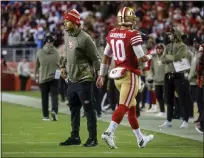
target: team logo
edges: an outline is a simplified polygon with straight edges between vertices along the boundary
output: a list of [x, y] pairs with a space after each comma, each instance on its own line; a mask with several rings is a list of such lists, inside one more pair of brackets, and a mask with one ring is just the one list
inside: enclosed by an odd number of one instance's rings
[[73, 41], [69, 41], [68, 44], [69, 49], [72, 49], [74, 46], [74, 42]]

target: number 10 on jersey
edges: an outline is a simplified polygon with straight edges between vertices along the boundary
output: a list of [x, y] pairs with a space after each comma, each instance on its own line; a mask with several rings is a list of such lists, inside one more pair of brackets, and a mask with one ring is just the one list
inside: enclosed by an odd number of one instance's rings
[[123, 40], [117, 39], [111, 39], [111, 45], [113, 53], [113, 59], [115, 60], [124, 61], [126, 58], [125, 50], [125, 46]]

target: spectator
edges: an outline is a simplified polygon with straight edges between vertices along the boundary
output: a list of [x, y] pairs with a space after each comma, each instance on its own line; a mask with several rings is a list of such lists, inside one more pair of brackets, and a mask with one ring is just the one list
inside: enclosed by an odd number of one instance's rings
[[198, 90], [198, 97], [199, 101], [198, 101], [200, 105], [199, 110], [199, 116], [197, 122], [198, 120], [198, 123], [196, 129], [199, 133], [203, 134], [204, 130], [204, 44], [201, 44], [199, 48], [199, 52], [201, 53], [201, 57], [200, 57], [198, 66], [197, 67], [198, 76], [197, 77], [197, 84], [199, 89]]
[[29, 61], [28, 63], [27, 58], [24, 58], [20, 61], [22, 62], [19, 62], [17, 69], [18, 74], [21, 82], [20, 83], [21, 87], [21, 91], [25, 91], [26, 89], [27, 82], [30, 77], [31, 72], [30, 71]]
[[57, 64], [59, 61], [59, 53], [55, 47], [53, 46], [54, 42], [55, 39], [51, 36], [46, 36], [44, 43], [45, 43], [44, 47], [43, 48], [38, 50], [36, 56], [35, 77], [37, 80], [37, 74], [39, 70], [39, 81], [41, 92], [42, 105], [43, 117], [43, 121], [49, 121], [49, 110], [48, 112], [49, 106], [49, 93], [51, 93], [52, 109], [51, 113], [52, 119], [53, 121], [57, 121], [58, 105], [58, 88], [60, 75], [60, 71], [58, 69]]
[[36, 32], [36, 37], [35, 42], [36, 40], [37, 49], [39, 49], [43, 47], [43, 39], [44, 39], [46, 34], [43, 28], [44, 27], [39, 27], [37, 33]]
[[12, 28], [12, 30], [9, 34], [8, 39], [8, 45], [11, 46], [16, 46], [20, 44], [21, 40], [21, 36], [17, 29], [16, 28]]
[[161, 61], [161, 57], [163, 54], [163, 53], [165, 46], [162, 44], [157, 44], [156, 47], [156, 54], [154, 54], [152, 59], [150, 71], [151, 71], [150, 75], [151, 76], [147, 78], [148, 82], [154, 82], [156, 94], [156, 97], [158, 101], [160, 108], [160, 112], [155, 116], [165, 116], [164, 99], [164, 73], [165, 75], [164, 65]]

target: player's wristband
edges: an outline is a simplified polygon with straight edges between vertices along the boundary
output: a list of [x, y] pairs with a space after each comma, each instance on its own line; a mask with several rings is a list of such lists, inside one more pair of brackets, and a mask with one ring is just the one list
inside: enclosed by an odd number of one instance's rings
[[108, 65], [106, 64], [101, 63], [100, 67], [100, 71], [99, 75], [101, 76], [105, 76], [108, 72]]
[[148, 54], [150, 55], [146, 55], [148, 59], [148, 60], [152, 59], [152, 55]]

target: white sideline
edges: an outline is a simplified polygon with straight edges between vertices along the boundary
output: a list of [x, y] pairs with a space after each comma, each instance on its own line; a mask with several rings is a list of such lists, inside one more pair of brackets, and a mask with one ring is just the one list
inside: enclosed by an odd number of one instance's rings
[[[76, 153], [76, 152], [46, 152], [32, 151], [34, 152], [2, 152], [3, 155], [6, 154], [4, 155], [8, 154], [6, 155], [21, 154], [76, 154]], [[140, 152], [142, 153], [137, 153], [137, 155], [150, 155], [155, 154], [160, 155], [164, 154], [165, 155], [177, 155], [180, 153], [176, 153], [170, 152], [172, 153], [168, 153], [164, 152], [166, 153], [158, 152], [152, 153]], [[118, 150], [114, 150], [114, 152], [99, 152], [101, 151], [95, 152], [91, 151], [91, 153], [92, 154], [101, 154], [99, 153], [104, 154], [126, 154], [127, 156], [127, 152], [118, 152]], [[83, 154], [85, 154], [90, 153], [90, 151], [86, 151], [88, 152], [77, 152], [77, 153], [78, 153]], [[137, 149], [140, 150], [142, 149]]]

